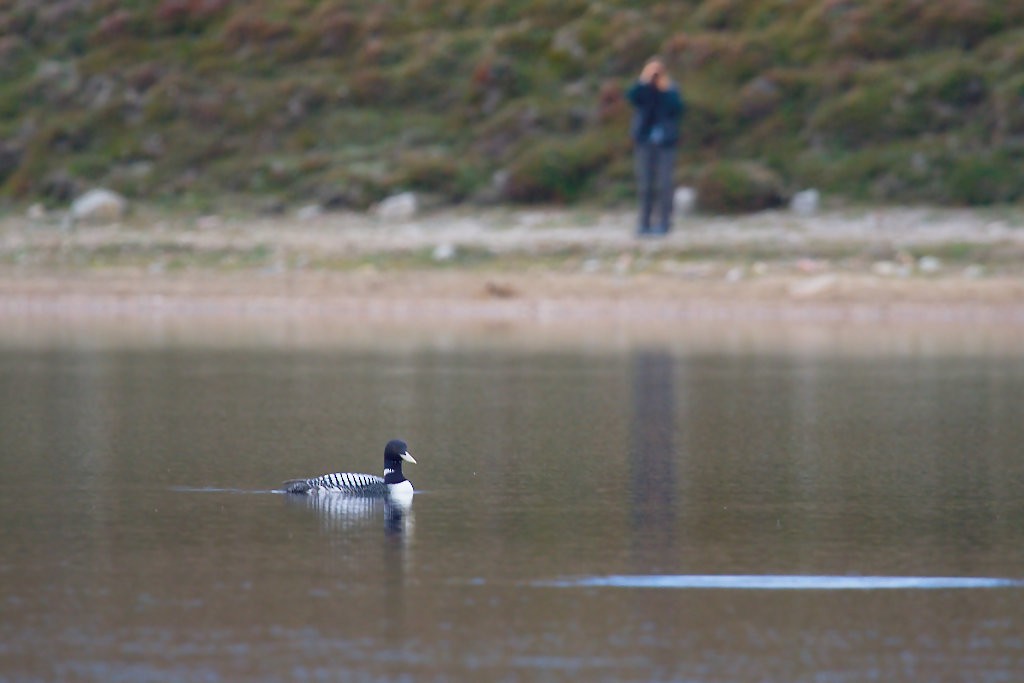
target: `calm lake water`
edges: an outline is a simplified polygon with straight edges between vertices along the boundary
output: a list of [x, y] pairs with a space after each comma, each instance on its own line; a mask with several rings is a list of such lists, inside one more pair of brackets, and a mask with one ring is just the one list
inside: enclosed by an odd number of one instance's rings
[[[480, 334], [380, 329], [320, 341], [303, 331], [194, 335], [161, 329], [123, 336], [79, 323], [35, 329], [25, 323], [0, 333], [0, 678], [4, 681], [853, 681], [1020, 681], [1024, 674], [1024, 351], [1012, 342], [989, 343], [983, 331], [885, 330], [808, 330], [806, 336], [766, 343], [757, 327], [730, 337], [681, 328], [645, 338], [606, 332], [549, 337], [499, 329]], [[334, 471], [381, 472], [383, 444], [394, 435], [406, 439], [420, 464], [404, 467], [418, 492], [409, 515], [392, 519], [382, 506], [339, 499], [317, 503], [272, 492], [285, 479]]]

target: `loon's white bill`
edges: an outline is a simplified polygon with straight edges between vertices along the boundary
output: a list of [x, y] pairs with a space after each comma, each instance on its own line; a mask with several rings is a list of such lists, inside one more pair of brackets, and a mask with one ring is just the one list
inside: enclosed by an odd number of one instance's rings
[[402, 458], [401, 459], [411, 463], [416, 464], [417, 462], [411, 454], [406, 451], [398, 455]]

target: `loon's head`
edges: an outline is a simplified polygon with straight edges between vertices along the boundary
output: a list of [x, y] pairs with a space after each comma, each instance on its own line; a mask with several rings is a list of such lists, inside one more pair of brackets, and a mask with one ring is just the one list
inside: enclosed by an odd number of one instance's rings
[[401, 473], [401, 465], [403, 460], [414, 464], [417, 462], [408, 451], [407, 444], [403, 441], [396, 439], [388, 442], [385, 448], [384, 457], [384, 463], [385, 475], [389, 470], [394, 472]]

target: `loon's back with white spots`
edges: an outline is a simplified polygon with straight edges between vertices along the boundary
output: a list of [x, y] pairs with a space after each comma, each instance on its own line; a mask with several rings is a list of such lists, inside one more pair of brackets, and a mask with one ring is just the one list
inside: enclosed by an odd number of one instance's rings
[[402, 461], [416, 463], [415, 459], [409, 454], [406, 444], [399, 440], [391, 440], [385, 448], [384, 476], [356, 473], [333, 473], [307, 479], [289, 480], [283, 484], [283, 490], [288, 493], [306, 494], [337, 493], [359, 496], [382, 497], [411, 497], [413, 491], [411, 483], [402, 475]]

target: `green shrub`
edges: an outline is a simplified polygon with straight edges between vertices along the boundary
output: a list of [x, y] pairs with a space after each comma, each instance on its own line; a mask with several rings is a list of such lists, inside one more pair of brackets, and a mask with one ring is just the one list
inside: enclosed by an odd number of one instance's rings
[[681, 144], [687, 149], [712, 149], [734, 144], [748, 130], [741, 126], [737, 92], [730, 89], [723, 89], [714, 83], [698, 82], [684, 83], [680, 85], [687, 104], [686, 114], [681, 126]]
[[682, 78], [693, 75], [716, 80], [720, 84], [728, 83], [736, 87], [769, 69], [778, 66], [778, 49], [761, 36], [753, 36], [716, 33], [684, 33], [672, 36], [663, 42], [661, 50], [673, 65], [680, 68]]
[[599, 170], [613, 156], [614, 148], [605, 135], [596, 133], [585, 136], [566, 139], [547, 138], [526, 150], [510, 165], [504, 191], [505, 197], [511, 201], [530, 203], [555, 201], [560, 202], [572, 201], [579, 198]]
[[819, 139], [824, 143], [846, 148], [857, 148], [865, 143], [894, 137], [893, 132], [884, 124], [890, 112], [895, 95], [895, 88], [890, 83], [879, 83], [872, 86], [864, 85], [856, 87], [840, 97], [824, 101], [812, 115], [809, 120], [809, 130], [813, 139]]
[[317, 54], [340, 56], [352, 54], [358, 46], [358, 42], [361, 37], [361, 26], [358, 19], [355, 15], [345, 11], [339, 12], [325, 16], [318, 20], [304, 25], [305, 36]]
[[939, 177], [943, 164], [932, 148], [937, 144], [933, 141], [930, 145], [885, 145], [865, 146], [853, 152], [830, 153], [819, 150], [810, 150], [799, 156], [794, 166], [794, 182], [804, 186], [814, 186], [833, 194], [857, 199], [877, 201], [893, 201], [902, 198], [906, 201], [925, 201], [941, 194]]
[[273, 43], [284, 39], [292, 33], [291, 27], [282, 22], [270, 20], [255, 12], [243, 11], [237, 13], [228, 20], [224, 27], [223, 34], [223, 39], [229, 49], [237, 50], [244, 47], [263, 48]]
[[[800, 3], [793, 0], [704, 0], [690, 17], [689, 26], [695, 28], [718, 31], [766, 28], [781, 20], [798, 12]], [[807, 0], [801, 0], [805, 5]]]
[[[112, 177], [101, 159], [123, 168], [143, 158], [153, 165], [144, 180], [125, 175], [133, 191], [194, 197], [201, 192], [272, 192], [285, 199], [327, 196], [328, 202], [362, 207], [398, 185], [455, 199], [477, 193], [498, 169], [510, 171], [506, 197], [524, 201], [614, 200], [633, 190], [627, 145], [630, 109], [621, 95], [651, 53], [664, 55], [690, 106], [681, 134], [680, 167], [699, 168], [710, 160], [734, 161], [733, 176], [747, 159], [832, 193], [875, 200], [968, 203], [1013, 201], [1021, 195], [1012, 170], [1024, 141], [1024, 3], [999, 0], [694, 0], [680, 3], [570, 0], [421, 0], [407, 3], [368, 3], [349, 0], [116, 0], [73, 1], [20, 0], [0, 7], [0, 172], [6, 193], [32, 198], [59, 172]], [[330, 160], [277, 178], [267, 159], [304, 159], [307, 154]], [[336, 165], [346, 166], [345, 191], [337, 191]], [[735, 185], [718, 169], [719, 193]]]
[[950, 203], [973, 206], [1015, 201], [1024, 197], [1024, 180], [1019, 171], [1023, 160], [1004, 153], [973, 155], [954, 159], [946, 177], [946, 189]]
[[31, 57], [31, 50], [26, 41], [18, 35], [4, 35], [0, 31], [0, 76], [6, 80], [17, 75], [23, 75], [32, 62]]
[[[910, 3], [904, 8], [906, 27], [910, 29], [908, 37], [911, 45], [934, 47], [953, 47], [959, 49], [970, 49], [994, 34], [1024, 20], [1024, 8], [1018, 3], [999, 0], [933, 0], [917, 5]], [[880, 13], [888, 9], [883, 5], [880, 9]]]
[[779, 175], [772, 170], [758, 163], [750, 161], [733, 162], [725, 161], [708, 164], [697, 177], [697, 193], [700, 210], [716, 213], [740, 213], [757, 211], [775, 207], [783, 202], [783, 184]]
[[997, 108], [997, 131], [1003, 135], [1019, 136], [1024, 135], [1024, 73], [1007, 80], [996, 92]]
[[944, 63], [926, 78], [923, 83], [923, 90], [927, 96], [934, 97], [937, 102], [953, 108], [963, 109], [975, 106], [984, 101], [988, 95], [989, 89], [985, 70], [977, 64], [960, 56], [954, 56], [949, 61]]
[[10, 144], [0, 143], [0, 188], [2, 188], [7, 180], [18, 168], [21, 162], [22, 150], [15, 146]]
[[487, 180], [486, 176], [473, 163], [458, 159], [451, 155], [416, 153], [403, 155], [397, 162], [397, 168], [389, 184], [404, 189], [415, 190], [437, 195], [449, 201], [458, 202], [469, 196]]
[[205, 30], [208, 25], [223, 15], [231, 3], [231, 0], [160, 0], [152, 10], [152, 22], [159, 32], [175, 34], [197, 34]]

